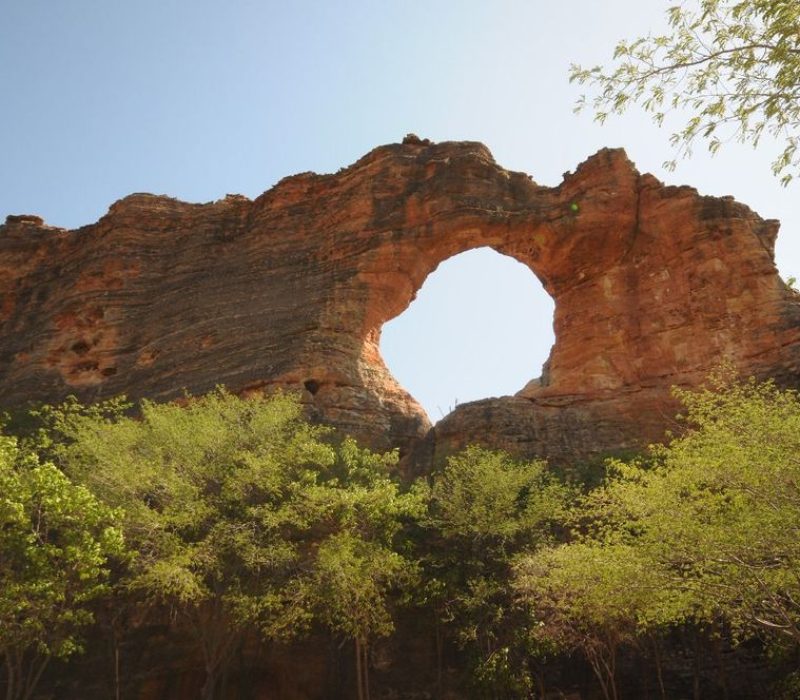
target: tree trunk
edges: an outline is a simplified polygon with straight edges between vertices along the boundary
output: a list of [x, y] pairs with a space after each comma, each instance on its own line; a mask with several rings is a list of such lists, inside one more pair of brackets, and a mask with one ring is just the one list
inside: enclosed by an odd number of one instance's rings
[[440, 623], [437, 618], [435, 625], [436, 664], [437, 682], [437, 694], [440, 699], [443, 697], [443, 682], [442, 659], [442, 647], [443, 643]]
[[24, 687], [19, 689], [18, 696], [23, 700], [30, 700], [37, 685], [42, 675], [50, 660], [51, 656], [45, 656], [37, 666], [35, 656], [31, 663]]
[[723, 700], [729, 700], [730, 696], [728, 685], [723, 653], [723, 640], [717, 624], [715, 624], [712, 631], [713, 637], [712, 643], [717, 664], [717, 671], [722, 691]]
[[213, 700], [218, 694], [220, 681], [236, 651], [237, 646], [240, 639], [240, 632], [233, 628], [226, 611], [219, 600], [215, 600], [209, 609], [197, 609], [192, 612], [189, 618], [194, 625], [202, 648], [206, 673], [206, 679], [201, 696], [203, 700]]
[[608, 650], [608, 659], [604, 662], [608, 675], [611, 692], [612, 700], [618, 700], [618, 691], [616, 683], [616, 645], [611, 645]]
[[206, 666], [206, 675], [205, 682], [202, 688], [201, 695], [202, 700], [214, 700], [218, 677], [218, 672], [217, 668], [207, 665]]
[[613, 700], [607, 682], [607, 677], [604, 671], [603, 665], [600, 658], [599, 651], [588, 646], [585, 651], [586, 656], [595, 675], [595, 676], [600, 684], [604, 699], [607, 700]]
[[114, 694], [115, 700], [120, 700], [121, 696], [120, 662], [120, 650], [119, 643], [113, 621], [111, 622], [111, 638], [113, 661], [114, 685]]
[[16, 679], [15, 678], [14, 668], [11, 660], [10, 651], [5, 651], [5, 663], [7, 674], [6, 696], [6, 700], [14, 700], [14, 691]]
[[362, 658], [360, 640], [357, 638], [354, 640], [355, 644], [356, 679], [357, 689], [357, 696], [358, 700], [365, 700], [362, 679], [363, 679], [362, 662]]
[[368, 651], [368, 645], [366, 641], [362, 643], [363, 659], [362, 670], [363, 672], [364, 700], [370, 700], [369, 666]]
[[694, 700], [701, 700], [700, 687], [700, 660], [701, 646], [699, 642], [699, 632], [695, 631], [693, 635], [694, 665], [693, 663], [693, 696]]
[[545, 680], [544, 669], [539, 669], [536, 673], [537, 684], [541, 700], [545, 700], [546, 694], [546, 689]]
[[115, 644], [114, 655], [114, 669], [115, 691], [115, 700], [120, 700], [121, 693], [120, 684], [120, 654], [118, 645]]
[[651, 636], [651, 640], [653, 648], [655, 665], [660, 692], [660, 696], [661, 700], [666, 700], [666, 693], [664, 684], [660, 648], [656, 636]]

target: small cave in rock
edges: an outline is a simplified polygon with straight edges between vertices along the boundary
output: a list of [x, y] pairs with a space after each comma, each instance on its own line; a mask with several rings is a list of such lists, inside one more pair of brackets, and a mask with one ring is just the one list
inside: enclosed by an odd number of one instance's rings
[[70, 350], [77, 355], [81, 356], [86, 354], [90, 350], [90, 346], [85, 341], [81, 340], [72, 344]]
[[306, 379], [303, 384], [306, 390], [313, 396], [317, 394], [320, 388], [320, 382], [315, 379]]
[[384, 324], [381, 334], [381, 353], [388, 368], [401, 385], [421, 404], [433, 422], [440, 420], [459, 404], [484, 398], [515, 394], [531, 380], [540, 376], [554, 341], [553, 324], [554, 302], [532, 271], [525, 265], [490, 248], [484, 247], [456, 255], [443, 262], [425, 281], [411, 305], [400, 315]]

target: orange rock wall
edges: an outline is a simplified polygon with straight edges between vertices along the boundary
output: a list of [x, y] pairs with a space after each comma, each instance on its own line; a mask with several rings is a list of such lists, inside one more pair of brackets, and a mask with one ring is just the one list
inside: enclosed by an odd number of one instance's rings
[[[632, 447], [661, 436], [676, 410], [668, 395], [671, 385], [695, 385], [724, 357], [746, 374], [775, 377], [794, 386], [800, 377], [800, 299], [779, 279], [772, 257], [778, 222], [764, 220], [733, 199], [704, 197], [689, 187], [666, 187], [650, 175], [640, 175], [621, 150], [604, 150], [585, 161], [556, 188], [540, 187], [526, 174], [503, 170], [483, 145], [469, 142], [432, 144], [410, 137], [403, 144], [383, 145], [335, 175], [302, 174], [287, 178], [253, 201], [235, 195], [209, 204], [188, 204], [165, 197], [137, 193], [119, 201], [95, 224], [71, 231], [54, 228], [31, 216], [12, 216], [0, 230], [0, 389], [5, 407], [33, 400], [55, 401], [71, 393], [89, 401], [120, 394], [164, 400], [207, 391], [219, 383], [244, 392], [280, 387], [300, 391], [313, 414], [378, 447], [398, 446], [425, 457], [476, 441], [564, 461]], [[555, 300], [555, 342], [545, 375], [514, 396], [461, 405], [432, 430], [422, 409], [388, 372], [379, 353], [380, 327], [407, 307], [429, 273], [450, 256], [485, 245], [527, 264]]]

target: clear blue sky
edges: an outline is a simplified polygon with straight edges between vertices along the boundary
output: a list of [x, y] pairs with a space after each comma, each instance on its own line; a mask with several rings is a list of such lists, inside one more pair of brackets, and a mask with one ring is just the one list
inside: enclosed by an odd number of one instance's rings
[[[800, 276], [800, 182], [783, 190], [769, 172], [770, 152], [732, 144], [713, 159], [701, 151], [670, 174], [660, 164], [671, 156], [667, 133], [635, 111], [602, 127], [571, 111], [580, 90], [566, 81], [569, 62], [592, 64], [609, 59], [616, 40], [659, 28], [668, 2], [635, 0], [505, 1], [446, 0], [361, 2], [242, 0], [0, 0], [0, 213], [38, 213], [54, 226], [75, 227], [96, 221], [114, 200], [134, 191], [162, 193], [190, 201], [210, 201], [235, 192], [255, 197], [286, 175], [301, 171], [334, 172], [379, 144], [400, 140], [409, 131], [434, 140], [470, 139], [486, 142], [502, 166], [528, 172], [541, 184], [556, 185], [563, 174], [602, 146], [624, 146], [639, 168], [673, 184], [691, 184], [706, 194], [732, 194], [766, 217], [783, 220], [777, 260], [783, 274]], [[552, 343], [552, 305], [534, 277], [519, 265], [487, 250], [453, 258], [433, 274], [408, 312], [385, 329], [382, 347], [390, 368], [436, 419], [456, 402], [515, 392], [538, 373]]]

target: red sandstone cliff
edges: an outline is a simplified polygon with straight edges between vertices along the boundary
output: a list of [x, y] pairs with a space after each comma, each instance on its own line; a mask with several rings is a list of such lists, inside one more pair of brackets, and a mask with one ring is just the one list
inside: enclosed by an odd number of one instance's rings
[[302, 174], [287, 178], [253, 201], [234, 195], [210, 204], [189, 204], [160, 196], [137, 194], [116, 202], [98, 223], [71, 231], [50, 227], [34, 216], [9, 216], [0, 232], [0, 389], [5, 407], [36, 399], [54, 401], [72, 393], [87, 401], [119, 394], [165, 400], [224, 384], [237, 392], [279, 387], [299, 390], [321, 418], [378, 447], [418, 445], [431, 427], [423, 411], [389, 374], [379, 354], [380, 327], [407, 307], [429, 273], [447, 257], [487, 245], [528, 265], [555, 300], [555, 342], [545, 376], [511, 397], [464, 404], [435, 427], [427, 446], [440, 451], [478, 440], [532, 454], [568, 459], [624, 448], [658, 437], [674, 412], [668, 387], [695, 384], [723, 357], [743, 371], [797, 385], [800, 374], [800, 299], [780, 281], [772, 260], [777, 227], [731, 199], [703, 197], [689, 187], [666, 187], [650, 175], [640, 175], [621, 150], [603, 150], [583, 163], [556, 188], [539, 186], [525, 174], [503, 170], [483, 145], [471, 142], [430, 144], [411, 137], [402, 144], [383, 145], [335, 175]]

